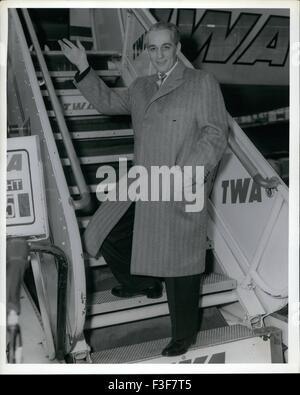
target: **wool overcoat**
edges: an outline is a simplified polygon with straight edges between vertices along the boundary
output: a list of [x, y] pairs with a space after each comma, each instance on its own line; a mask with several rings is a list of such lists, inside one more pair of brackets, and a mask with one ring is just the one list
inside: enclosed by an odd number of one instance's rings
[[[134, 164], [143, 166], [150, 171], [151, 166], [204, 166], [206, 175], [209, 179], [226, 148], [228, 133], [227, 113], [219, 85], [212, 75], [204, 71], [188, 68], [179, 60], [174, 69], [161, 87], [157, 88], [157, 75], [138, 77], [130, 86], [119, 94], [110, 89], [97, 75], [93, 69], [81, 80], [75, 84], [85, 97], [100, 113], [110, 115], [131, 114], [134, 133]], [[165, 277], [173, 277], [197, 274], [204, 272], [206, 247], [207, 203], [200, 212], [186, 212], [186, 201], [136, 201], [131, 263], [131, 274]], [[103, 241], [129, 207], [132, 202], [130, 201], [103, 202], [90, 221], [84, 235], [85, 248], [90, 255], [97, 256]], [[205, 203], [209, 187], [209, 181], [205, 185]]]

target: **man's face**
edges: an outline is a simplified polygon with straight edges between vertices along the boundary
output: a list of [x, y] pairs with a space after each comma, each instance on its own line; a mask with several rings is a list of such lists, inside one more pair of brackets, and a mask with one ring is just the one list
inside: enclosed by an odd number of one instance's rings
[[180, 42], [176, 46], [173, 40], [173, 35], [171, 31], [167, 30], [161, 30], [159, 31], [150, 31], [148, 34], [148, 42], [147, 47], [150, 59], [154, 67], [158, 72], [165, 73], [170, 70], [176, 61], [176, 56], [180, 49]]

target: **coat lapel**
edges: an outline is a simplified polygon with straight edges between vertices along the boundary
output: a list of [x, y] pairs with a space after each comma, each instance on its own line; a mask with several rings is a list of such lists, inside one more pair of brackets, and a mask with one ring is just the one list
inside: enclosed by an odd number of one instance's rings
[[153, 97], [156, 95], [158, 88], [157, 90], [157, 86], [156, 82], [158, 79], [157, 75], [155, 74], [150, 76], [149, 76], [146, 81], [146, 86], [145, 90], [146, 96], [146, 104], [147, 102], [146, 110], [148, 106]]
[[151, 76], [151, 79], [148, 80], [149, 84], [151, 84], [151, 90], [148, 91], [152, 93], [147, 106], [145, 110], [146, 112], [150, 105], [159, 98], [168, 94], [172, 91], [180, 86], [184, 81], [184, 71], [187, 67], [178, 59], [178, 63], [175, 68], [163, 84], [158, 91], [155, 85], [157, 80], [157, 75]]

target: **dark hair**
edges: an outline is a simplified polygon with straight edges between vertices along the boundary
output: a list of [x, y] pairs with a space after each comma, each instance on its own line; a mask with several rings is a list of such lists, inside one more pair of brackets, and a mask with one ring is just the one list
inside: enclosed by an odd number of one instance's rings
[[168, 22], [157, 22], [151, 26], [147, 33], [147, 37], [150, 31], [154, 31], [167, 30], [171, 31], [175, 45], [177, 45], [180, 40], [180, 34], [179, 30], [175, 24]]

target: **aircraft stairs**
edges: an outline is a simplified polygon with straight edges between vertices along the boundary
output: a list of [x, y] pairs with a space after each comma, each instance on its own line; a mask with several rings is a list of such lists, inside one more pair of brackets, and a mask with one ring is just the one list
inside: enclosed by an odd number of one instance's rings
[[[75, 87], [72, 81], [76, 70], [59, 50], [41, 51], [47, 67], [56, 95], [61, 105], [65, 122], [90, 194], [89, 206], [76, 209], [69, 203], [80, 199], [80, 193], [59, 120], [51, 99], [51, 94], [37, 55], [39, 49], [37, 44], [24, 46], [25, 39], [18, 15], [13, 13], [11, 27], [17, 31], [16, 46], [21, 45], [23, 59], [15, 61], [15, 66], [25, 59], [26, 67], [25, 84], [28, 79], [34, 96], [40, 118], [45, 120], [43, 125], [34, 129], [39, 120], [33, 120], [31, 111], [31, 133], [39, 134], [43, 148], [46, 188], [49, 192], [48, 208], [52, 242], [64, 249], [69, 258], [71, 267], [68, 280], [66, 353], [70, 362], [117, 363], [131, 363], [135, 362], [152, 363], [225, 363], [224, 345], [236, 343], [240, 348], [244, 341], [261, 341], [279, 336], [275, 329], [263, 330], [263, 319], [287, 304], [287, 296], [282, 289], [285, 285], [284, 270], [274, 279], [273, 294], [263, 289], [266, 284], [262, 278], [270, 274], [265, 265], [260, 274], [256, 270], [260, 261], [269, 259], [269, 243], [278, 240], [278, 229], [286, 219], [286, 186], [276, 184], [277, 189], [265, 188], [271, 197], [264, 198], [269, 206], [267, 219], [258, 230], [259, 238], [251, 247], [254, 251], [252, 258], [258, 262], [255, 268], [247, 260], [247, 253], [237, 246], [239, 242], [230, 231], [231, 223], [226, 223], [227, 211], [222, 219], [223, 202], [212, 192], [209, 210], [210, 216], [207, 245], [207, 271], [202, 279], [199, 305], [201, 309], [229, 306], [227, 314], [234, 316], [230, 306], [240, 306], [243, 315], [232, 325], [200, 331], [195, 345], [191, 348], [190, 357], [162, 358], [159, 353], [168, 341], [169, 335], [165, 332], [163, 338], [151, 338], [151, 332], [155, 332], [150, 322], [169, 315], [165, 290], [161, 298], [153, 300], [142, 296], [127, 299], [114, 297], [109, 290], [115, 282], [103, 258], [96, 259], [88, 257], [84, 252], [81, 242], [81, 236], [99, 204], [96, 195], [96, 188], [101, 179], [96, 178], [96, 170], [102, 163], [117, 168], [119, 157], [126, 158], [130, 166], [133, 158], [133, 133], [129, 116], [109, 116], [100, 114], [92, 107]], [[258, 158], [264, 177], [274, 177], [274, 171], [251, 145], [238, 126], [231, 120], [232, 132], [235, 136], [225, 159], [219, 168], [215, 183], [219, 189], [234, 167], [238, 168], [229, 179], [249, 177], [245, 162], [250, 158], [254, 162]], [[88, 60], [99, 76], [113, 89], [118, 91], [126, 88], [135, 74], [139, 73], [140, 64], [124, 63], [124, 51], [106, 50], [87, 50]], [[37, 255], [32, 259], [35, 263], [35, 280], [39, 279], [46, 284], [45, 289], [36, 290], [40, 307], [44, 304], [49, 316], [48, 322], [43, 324], [49, 328], [47, 344], [51, 344], [49, 355], [55, 358], [56, 278], [52, 269], [47, 270], [47, 260]], [[89, 348], [84, 336], [98, 330], [106, 330], [111, 334], [118, 325], [125, 335], [129, 324], [142, 323], [139, 330], [143, 331], [143, 322], [148, 328], [149, 338], [143, 338], [137, 345], [133, 336], [130, 341], [107, 349], [102, 345], [100, 350]], [[130, 12], [131, 23], [150, 24], [152, 20], [149, 15], [141, 10], [138, 14]], [[283, 359], [277, 352], [270, 355], [269, 362], [279, 362]], [[259, 215], [260, 211], [249, 203], [250, 217]], [[236, 154], [237, 144], [251, 151]], [[124, 24], [124, 34], [132, 41], [128, 27]], [[51, 188], [58, 188], [56, 199]], [[240, 223], [234, 230], [239, 233]], [[19, 81], [20, 70], [15, 78]], [[264, 238], [265, 245], [258, 243]], [[279, 265], [274, 262], [276, 271]]]

